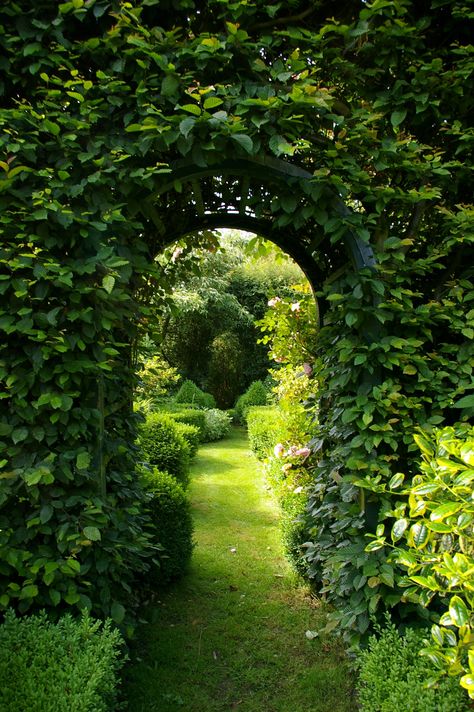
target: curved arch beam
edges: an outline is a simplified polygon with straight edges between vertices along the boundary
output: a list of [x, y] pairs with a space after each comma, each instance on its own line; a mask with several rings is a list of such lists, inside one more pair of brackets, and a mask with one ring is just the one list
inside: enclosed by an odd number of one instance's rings
[[[310, 182], [313, 176], [310, 172], [299, 166], [271, 156], [265, 155], [257, 158], [247, 158], [225, 159], [218, 164], [210, 166], [198, 166], [184, 159], [179, 160], [170, 164], [171, 169], [164, 183], [153, 193], [145, 199], [148, 204], [152, 203], [162, 194], [172, 189], [175, 181], [192, 181], [207, 177], [224, 175], [249, 176], [259, 181], [264, 185], [270, 182]], [[355, 269], [369, 268], [373, 269], [376, 265], [376, 260], [371, 246], [348, 228], [343, 237], [343, 242], [348, 255]], [[353, 213], [338, 195], [334, 193], [334, 208], [341, 217], [349, 217]]]

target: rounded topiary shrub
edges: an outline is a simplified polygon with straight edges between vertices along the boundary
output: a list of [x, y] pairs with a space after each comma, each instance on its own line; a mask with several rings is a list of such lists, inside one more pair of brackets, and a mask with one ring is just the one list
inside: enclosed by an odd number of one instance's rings
[[195, 384], [190, 380], [185, 380], [179, 389], [175, 397], [175, 401], [178, 403], [184, 403], [205, 408], [216, 408], [216, 403], [214, 397], [210, 394], [203, 391]]
[[161, 413], [150, 413], [144, 423], [140, 426], [138, 443], [142, 453], [143, 459], [160, 470], [167, 472], [175, 477], [185, 486], [187, 486], [190, 457], [190, 446], [180, 432], [176, 422], [168, 415]]
[[150, 519], [149, 527], [155, 544], [159, 547], [155, 556], [150, 570], [146, 576], [147, 583], [151, 586], [161, 586], [167, 584], [183, 575], [188, 567], [192, 553], [193, 545], [192, 538], [193, 528], [190, 505], [183, 488], [171, 475], [154, 468], [149, 471], [143, 470], [141, 476], [143, 485], [147, 495], [146, 509]]
[[245, 393], [239, 397], [235, 405], [236, 415], [240, 422], [245, 422], [248, 410], [251, 406], [262, 406], [267, 404], [268, 393], [263, 381], [254, 381], [249, 387]]

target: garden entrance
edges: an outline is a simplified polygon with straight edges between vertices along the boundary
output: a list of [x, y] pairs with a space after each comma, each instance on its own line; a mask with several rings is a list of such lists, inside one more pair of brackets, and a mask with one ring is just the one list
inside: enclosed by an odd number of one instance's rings
[[[428, 439], [439, 426], [462, 425], [474, 414], [473, 385], [474, 334], [472, 244], [471, 100], [464, 88], [473, 71], [467, 3], [407, 0], [316, 4], [177, 0], [75, 0], [63, 3], [18, 1], [1, 5], [2, 49], [0, 91], [0, 265], [0, 379], [0, 610], [88, 608], [125, 626], [137, 576], [147, 571], [150, 549], [144, 527], [143, 494], [135, 474], [137, 421], [129, 398], [134, 385], [133, 342], [150, 327], [149, 295], [165, 300], [170, 288], [155, 256], [180, 236], [220, 226], [251, 230], [277, 244], [299, 264], [317, 292], [322, 320], [315, 357], [320, 417], [308, 445], [311, 451], [310, 536], [307, 551], [311, 579], [335, 606], [333, 624], [353, 642], [368, 633], [370, 616], [405, 608], [405, 564], [395, 561], [383, 533], [400, 520], [394, 535], [406, 540], [418, 511], [399, 504], [398, 487], [418, 472], [420, 456], [413, 437], [420, 427]], [[414, 588], [411, 597], [425, 609], [434, 594], [448, 607], [449, 591]], [[456, 527], [457, 504], [433, 536]], [[421, 542], [410, 572], [414, 573], [426, 539]], [[449, 646], [459, 652], [451, 637], [441, 638]], [[367, 551], [368, 533], [376, 538]]]

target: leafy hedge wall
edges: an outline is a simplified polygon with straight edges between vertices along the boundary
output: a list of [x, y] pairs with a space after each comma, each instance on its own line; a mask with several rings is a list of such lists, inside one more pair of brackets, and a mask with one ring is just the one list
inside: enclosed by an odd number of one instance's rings
[[[366, 632], [370, 614], [397, 603], [397, 574], [381, 552], [365, 552], [365, 530], [376, 530], [381, 500], [355, 486], [355, 479], [389, 479], [397, 470], [413, 471], [416, 454], [410, 437], [415, 427], [448, 424], [473, 412], [472, 371], [474, 325], [472, 263], [468, 258], [473, 240], [472, 175], [470, 171], [472, 95], [466, 90], [473, 71], [469, 7], [460, 0], [374, 0], [368, 3], [283, 4], [140, 0], [78, 0], [63, 2], [19, 0], [0, 6], [3, 40], [0, 123], [1, 328], [0, 361], [2, 412], [0, 419], [0, 607], [87, 606], [122, 620], [136, 569], [145, 568], [150, 547], [143, 533], [142, 496], [133, 473], [135, 424], [130, 405], [133, 378], [131, 341], [154, 323], [145, 302], [151, 292], [159, 304], [170, 287], [169, 274], [155, 262], [158, 222], [174, 219], [159, 201], [143, 214], [144, 197], [155, 194], [173, 159], [184, 158], [203, 169], [231, 159], [272, 155], [305, 166], [313, 177], [269, 186], [271, 205], [264, 202], [266, 188], [251, 195], [256, 214], [270, 214], [276, 229], [298, 230], [298, 243], [314, 260], [314, 271], [331, 277], [319, 290], [323, 326], [320, 336], [321, 425], [314, 432], [313, 546], [307, 551], [312, 574], [341, 613], [335, 622], [355, 635]], [[374, 248], [380, 270], [336, 271], [349, 230]], [[376, 587], [365, 586], [371, 576], [380, 578]], [[184, 186], [175, 182], [176, 197]]]

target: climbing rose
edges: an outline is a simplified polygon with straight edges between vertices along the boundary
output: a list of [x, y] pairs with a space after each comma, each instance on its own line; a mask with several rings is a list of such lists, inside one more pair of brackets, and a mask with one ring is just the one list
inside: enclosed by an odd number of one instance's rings
[[298, 447], [294, 445], [289, 448], [286, 454], [288, 456], [296, 456], [298, 452], [299, 448]]
[[303, 366], [303, 370], [306, 375], [309, 376], [312, 374], [312, 368], [309, 363], [304, 363]]
[[184, 250], [182, 249], [184, 248], [177, 246], [172, 255], [171, 260], [174, 263], [180, 257]]
[[291, 311], [295, 312], [300, 310], [300, 303], [298, 302], [291, 304]]
[[296, 451], [295, 455], [299, 456], [308, 457], [311, 452], [311, 450], [307, 447], [302, 447], [304, 448], [300, 448]]
[[277, 303], [281, 302], [281, 298], [277, 297], [273, 297], [268, 301], [268, 305], [269, 307], [273, 307], [276, 306]]
[[282, 457], [285, 449], [283, 445], [280, 443], [279, 443], [275, 445], [274, 450], [274, 455], [278, 458]]

